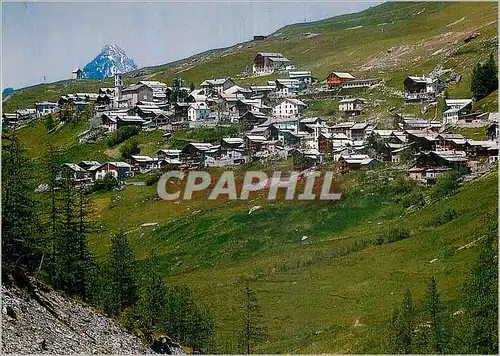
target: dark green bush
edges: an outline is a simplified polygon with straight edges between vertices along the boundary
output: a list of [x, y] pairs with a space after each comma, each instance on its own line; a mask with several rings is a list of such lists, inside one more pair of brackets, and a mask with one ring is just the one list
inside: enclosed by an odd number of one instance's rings
[[108, 147], [113, 147], [125, 141], [130, 138], [135, 136], [139, 134], [140, 130], [140, 127], [136, 126], [125, 126], [116, 130], [108, 139], [107, 143]]
[[91, 191], [94, 192], [103, 191], [101, 192], [111, 191], [118, 187], [118, 181], [111, 173], [107, 173], [104, 177], [105, 178], [97, 180], [93, 183]]
[[459, 185], [460, 173], [454, 170], [447, 172], [440, 176], [437, 180], [436, 184], [433, 188], [432, 196], [436, 199], [444, 198], [445, 197], [450, 196], [456, 193]]
[[433, 226], [439, 226], [447, 223], [455, 219], [458, 215], [458, 213], [453, 209], [447, 209], [447, 210], [443, 212], [438, 216], [435, 218]]

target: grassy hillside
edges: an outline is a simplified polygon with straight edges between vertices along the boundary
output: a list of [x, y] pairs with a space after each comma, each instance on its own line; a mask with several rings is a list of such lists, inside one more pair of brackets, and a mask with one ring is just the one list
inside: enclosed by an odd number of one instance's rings
[[[105, 220], [104, 227], [92, 240], [93, 249], [101, 256], [105, 253], [111, 233], [124, 226], [139, 259], [146, 258], [152, 249], [159, 255], [161, 266], [169, 283], [189, 285], [204, 304], [214, 311], [217, 324], [217, 353], [237, 352], [235, 329], [239, 327], [243, 279], [249, 277], [251, 287], [256, 290], [270, 334], [269, 341], [260, 345], [256, 351], [266, 353], [378, 353], [384, 351], [384, 335], [393, 307], [400, 301], [405, 287], [409, 285], [416, 299], [422, 299], [428, 277], [436, 276], [443, 301], [453, 310], [459, 290], [475, 253], [475, 248], [456, 250], [488, 233], [487, 220], [497, 216], [497, 173], [463, 185], [458, 194], [418, 209], [405, 209], [395, 193], [398, 184], [388, 179], [385, 171], [375, 171], [368, 175], [356, 173], [345, 178], [346, 200], [335, 204], [313, 202], [305, 203], [269, 202], [260, 195], [247, 202], [208, 201], [203, 199], [177, 203], [155, 200], [155, 187], [126, 187], [121, 204], [113, 200], [116, 193], [96, 194], [93, 199], [99, 208], [98, 218]], [[408, 230], [410, 238], [391, 243], [376, 240], [389, 234], [395, 229]], [[448, 209], [454, 209], [459, 216], [442, 226], [434, 221]], [[158, 222], [155, 227], [139, 227], [145, 222]], [[260, 204], [261, 209], [249, 214], [249, 208]], [[307, 245], [302, 242], [302, 236], [308, 236]]]
[[[282, 53], [301, 69], [311, 69], [314, 75], [322, 81], [331, 70], [348, 71], [360, 76], [378, 76], [386, 79], [386, 84], [396, 90], [402, 90], [402, 80], [407, 74], [427, 74], [438, 64], [462, 74], [462, 81], [448, 89], [451, 97], [470, 96], [470, 76], [474, 63], [486, 59], [490, 52], [497, 53], [497, 18], [498, 8], [496, 2], [484, 3], [401, 3], [389, 2], [358, 13], [346, 15], [316, 22], [286, 26], [262, 41], [244, 43], [225, 49], [209, 51], [175, 63], [143, 69], [148, 74], [135, 78], [127, 78], [128, 82], [144, 79], [160, 80], [171, 84], [173, 77], [182, 76], [188, 85], [191, 81], [197, 85], [207, 78], [232, 76], [241, 84], [262, 83], [275, 77], [245, 78], [241, 75], [246, 65], [251, 66], [255, 54], [260, 51], [274, 51]], [[63, 93], [70, 92], [95, 91], [98, 87], [112, 84], [110, 79], [98, 81], [68, 81], [32, 87], [16, 92], [4, 105], [4, 110], [8, 112], [44, 99], [53, 100]], [[463, 42], [470, 31], [480, 32], [480, 36], [468, 43]], [[307, 33], [314, 33], [318, 36], [308, 37]]]

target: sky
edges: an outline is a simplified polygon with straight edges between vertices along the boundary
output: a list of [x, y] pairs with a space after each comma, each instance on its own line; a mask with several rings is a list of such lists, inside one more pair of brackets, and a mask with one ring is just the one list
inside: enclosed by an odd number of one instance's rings
[[262, 34], [267, 35], [288, 24], [313, 21], [343, 14], [361, 11], [378, 3], [353, 1], [346, 2], [324, 1], [320, 2], [308, 1], [299, 2], [269, 1], [223, 1], [174, 2], [42, 2], [2, 2], [2, 88], [12, 87], [16, 89], [44, 82], [44, 76], [47, 83], [70, 78], [72, 71], [78, 67], [82, 68], [98, 54], [105, 44], [115, 44], [123, 48], [127, 55], [140, 67], [164, 64], [210, 49], [228, 46], [252, 39], [253, 35]]

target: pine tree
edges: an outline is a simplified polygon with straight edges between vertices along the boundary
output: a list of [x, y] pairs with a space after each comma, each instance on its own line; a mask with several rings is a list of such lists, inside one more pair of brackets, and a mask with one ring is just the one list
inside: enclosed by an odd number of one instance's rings
[[484, 63], [477, 63], [473, 70], [471, 84], [471, 91], [476, 101], [485, 97], [494, 91], [498, 88], [498, 69], [495, 60], [494, 55], [491, 53], [489, 59]]
[[149, 260], [146, 266], [145, 275], [142, 282], [142, 291], [139, 305], [141, 323], [141, 327], [150, 330], [154, 328], [158, 329], [162, 329], [164, 326], [166, 314], [166, 305], [167, 301], [166, 288], [164, 278], [159, 271], [157, 264], [157, 256], [152, 252]]
[[244, 291], [243, 320], [243, 325], [240, 336], [240, 344], [247, 354], [251, 354], [253, 347], [258, 343], [265, 341], [267, 338], [267, 329], [262, 323], [262, 314], [254, 291], [249, 286], [247, 281]]
[[426, 297], [426, 313], [430, 323], [430, 328], [429, 343], [428, 347], [431, 353], [436, 353], [441, 354], [444, 352], [445, 344], [445, 336], [444, 321], [442, 315], [442, 310], [443, 308], [440, 302], [438, 293], [436, 280], [433, 276], [430, 280]]
[[193, 82], [191, 82], [190, 85], [190, 90], [191, 92], [195, 90], [195, 86]]
[[60, 195], [58, 199], [58, 204], [60, 204], [60, 212], [57, 221], [57, 234], [55, 244], [55, 265], [54, 288], [62, 290], [72, 295], [77, 294], [77, 278], [79, 261], [78, 260], [78, 244], [76, 198], [73, 183], [68, 170], [63, 170], [59, 181]]
[[33, 271], [39, 265], [41, 244], [36, 233], [37, 219], [35, 204], [33, 197], [34, 187], [31, 181], [32, 169], [32, 163], [27, 157], [25, 151], [15, 133], [15, 131], [2, 136], [2, 262], [2, 267], [4, 272], [14, 271], [16, 275], [19, 270]]
[[91, 213], [90, 202], [87, 196], [87, 192], [84, 186], [80, 186], [77, 191], [77, 219], [76, 234], [78, 245], [78, 249], [77, 254], [78, 258], [77, 262], [76, 279], [77, 292], [84, 302], [87, 300], [92, 291], [94, 283], [92, 279], [92, 270], [95, 268], [93, 255], [88, 247], [88, 240], [87, 236], [89, 232], [89, 225], [88, 218]]
[[481, 245], [481, 249], [477, 258], [471, 270], [471, 274], [465, 283], [462, 295], [462, 303], [464, 312], [461, 319], [459, 320], [457, 329], [454, 336], [454, 352], [458, 353], [479, 354], [498, 354], [498, 262], [496, 256], [496, 250], [495, 242], [497, 235], [497, 229], [493, 228]]
[[52, 284], [56, 284], [54, 278], [56, 275], [57, 268], [56, 261], [56, 247], [58, 236], [58, 226], [59, 209], [58, 204], [59, 184], [58, 179], [60, 175], [60, 165], [58, 161], [60, 153], [49, 143], [47, 146], [47, 153], [44, 162], [45, 169], [44, 173], [47, 185], [48, 204], [45, 204], [45, 214], [47, 218], [47, 221], [44, 228], [47, 249], [45, 253], [48, 255], [47, 261], [45, 269]]
[[107, 281], [108, 287], [106, 308], [109, 313], [116, 315], [123, 311], [126, 307], [131, 307], [137, 302], [139, 294], [136, 280], [135, 263], [134, 255], [129, 245], [124, 232], [121, 231], [111, 238], [111, 246], [107, 258]]
[[392, 352], [397, 353], [402, 353], [407, 354], [412, 353], [412, 345], [415, 326], [415, 307], [413, 303], [410, 290], [407, 288], [405, 291], [400, 309], [395, 309], [393, 314], [392, 323], [392, 334], [391, 336]]
[[214, 330], [214, 323], [212, 315], [207, 311], [200, 308], [196, 303], [192, 293], [186, 286], [173, 286], [168, 289], [166, 313], [164, 328], [166, 334], [179, 341], [181, 344], [199, 349], [209, 349], [212, 345]]

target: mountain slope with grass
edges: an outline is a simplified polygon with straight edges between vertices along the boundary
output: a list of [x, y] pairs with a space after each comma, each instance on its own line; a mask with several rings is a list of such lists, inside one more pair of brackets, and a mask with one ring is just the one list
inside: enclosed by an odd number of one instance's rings
[[[462, 76], [461, 81], [448, 89], [450, 97], [470, 97], [470, 81], [472, 69], [476, 62], [486, 60], [489, 54], [497, 52], [498, 5], [494, 2], [469, 3], [459, 2], [405, 3], [389, 2], [358, 13], [340, 16], [321, 21], [286, 26], [272, 34], [266, 40], [245, 42], [225, 49], [212, 50], [172, 63], [130, 72], [125, 79], [125, 84], [145, 79], [164, 81], [170, 85], [174, 77], [183, 77], [186, 83], [200, 84], [206, 78], [232, 76], [240, 84], [261, 84], [276, 76], [253, 78], [242, 75], [246, 65], [250, 66], [257, 52], [280, 52], [292, 61], [298, 69], [312, 70], [315, 77], [323, 81], [330, 71], [347, 71], [359, 76], [376, 76], [385, 79], [386, 85], [394, 90], [402, 90], [402, 81], [407, 74], [428, 74], [438, 65], [455, 71]], [[96, 91], [99, 87], [113, 85], [111, 80], [96, 80], [66, 81], [40, 85], [16, 91], [3, 107], [6, 112], [32, 105], [37, 101], [56, 100], [59, 96], [68, 92]], [[463, 41], [472, 33], [480, 34], [468, 43]]]
[[[92, 247], [100, 257], [106, 252], [111, 232], [124, 228], [138, 258], [145, 262], [152, 248], [157, 253], [159, 262], [168, 284], [189, 284], [203, 305], [214, 311], [216, 323], [216, 353], [239, 352], [238, 336], [242, 326], [243, 289], [247, 282], [255, 292], [269, 333], [267, 341], [257, 345], [255, 351], [265, 353], [382, 353], [388, 351], [388, 330], [393, 308], [399, 304], [406, 286], [410, 288], [416, 300], [423, 300], [429, 277], [434, 276], [437, 280], [440, 294], [448, 311], [453, 313], [460, 309], [458, 297], [477, 252], [477, 243], [496, 227], [498, 178], [496, 172], [462, 185], [457, 194], [441, 199], [435, 197], [434, 188], [421, 190], [433, 201], [421, 206], [423, 197], [413, 201], [415, 195], [396, 174], [382, 170], [348, 175], [343, 180], [346, 190], [345, 200], [336, 203], [267, 201], [263, 194], [253, 197], [249, 202], [207, 201], [201, 196], [193, 201], [168, 202], [155, 199], [155, 187], [126, 187], [118, 204], [115, 193], [101, 193], [94, 195], [96, 219], [105, 221], [106, 232], [101, 232], [91, 239]], [[153, 227], [140, 225], [154, 222]], [[261, 207], [251, 212], [252, 207]]]

